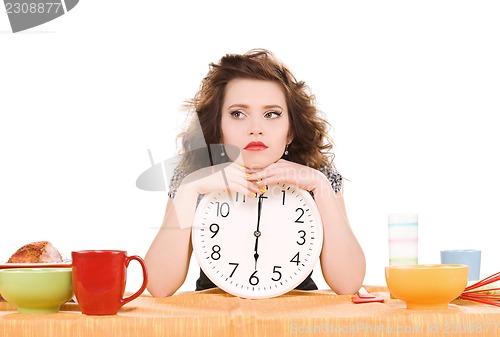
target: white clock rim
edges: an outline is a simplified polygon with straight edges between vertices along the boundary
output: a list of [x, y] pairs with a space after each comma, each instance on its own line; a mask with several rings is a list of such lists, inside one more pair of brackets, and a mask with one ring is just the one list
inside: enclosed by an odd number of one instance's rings
[[[246, 292], [240, 292], [236, 289], [229, 289], [226, 283], [220, 282], [215, 276], [213, 281], [209, 276], [211, 270], [207, 270], [205, 264], [200, 262], [204, 261], [204, 258], [199, 251], [197, 242], [195, 239], [194, 231], [198, 230], [195, 225], [192, 228], [191, 238], [194, 254], [200, 268], [217, 287], [229, 294], [246, 299], [267, 299], [277, 297], [283, 295], [292, 291], [306, 279], [299, 278], [287, 284], [286, 288], [279, 288], [279, 291], [274, 292], [256, 293], [250, 294]], [[318, 221], [318, 230], [316, 237], [320, 243], [318, 244], [312, 254], [312, 258], [317, 265], [321, 253], [323, 242], [323, 227], [321, 217], [315, 201], [308, 191], [291, 184], [278, 183], [272, 186], [290, 187], [298, 191], [307, 201], [309, 205], [312, 205], [311, 210], [314, 216]], [[196, 221], [198, 213], [201, 212], [208, 203], [211, 196], [221, 193], [227, 194], [227, 190], [219, 190], [204, 195], [197, 206], [194, 221]], [[314, 269], [313, 265], [311, 269], [307, 268], [307, 273], [303, 273], [309, 275]]]

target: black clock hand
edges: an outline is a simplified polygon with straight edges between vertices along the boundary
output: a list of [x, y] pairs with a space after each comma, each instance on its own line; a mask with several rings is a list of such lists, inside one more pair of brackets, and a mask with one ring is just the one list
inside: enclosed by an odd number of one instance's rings
[[260, 221], [262, 208], [263, 198], [267, 198], [262, 195], [259, 196], [258, 205], [258, 210], [257, 227], [254, 233], [254, 235], [256, 238], [254, 249], [255, 269], [257, 269], [257, 262], [259, 257], [258, 250], [258, 243], [261, 233], [259, 229], [260, 227]]
[[[257, 268], [257, 262], [259, 257], [258, 250], [258, 242], [259, 236], [256, 236], [255, 249], [254, 247], [255, 255], [254, 253], [255, 265], [255, 271]], [[256, 233], [258, 232], [254, 232]], [[254, 234], [256, 235], [258, 234]]]

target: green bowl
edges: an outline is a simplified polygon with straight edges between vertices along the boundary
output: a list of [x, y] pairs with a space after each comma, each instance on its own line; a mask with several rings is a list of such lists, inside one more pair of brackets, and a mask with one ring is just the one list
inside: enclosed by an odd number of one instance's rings
[[61, 305], [68, 301], [73, 297], [72, 279], [72, 268], [19, 268], [17, 269], [8, 269], [0, 270], [0, 293], [5, 300], [17, 306], [18, 313], [55, 313], [59, 312]]

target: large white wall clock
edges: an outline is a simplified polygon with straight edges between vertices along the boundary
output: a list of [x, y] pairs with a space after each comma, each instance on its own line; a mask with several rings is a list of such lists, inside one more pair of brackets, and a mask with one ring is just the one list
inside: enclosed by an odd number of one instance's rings
[[198, 206], [192, 228], [192, 240], [194, 253], [202, 270], [215, 285], [229, 293], [239, 297], [255, 299], [276, 297], [294, 289], [309, 275], [318, 261], [323, 242], [323, 230], [320, 215], [314, 200], [308, 192], [292, 185], [278, 184], [269, 186], [267, 192], [256, 197], [250, 197], [233, 192], [223, 191], [213, 192], [204, 196]]

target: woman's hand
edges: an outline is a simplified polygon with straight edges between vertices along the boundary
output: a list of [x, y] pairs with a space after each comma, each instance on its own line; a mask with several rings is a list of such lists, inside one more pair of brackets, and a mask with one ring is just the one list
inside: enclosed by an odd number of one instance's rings
[[224, 163], [213, 166], [200, 169], [190, 174], [184, 178], [182, 184], [191, 188], [199, 194], [204, 194], [219, 190], [228, 190], [241, 193], [250, 196], [255, 196], [255, 193], [259, 193], [259, 186], [253, 182], [246, 179], [249, 175], [244, 167], [234, 162], [229, 163]]
[[261, 187], [278, 183], [284, 183], [296, 185], [297, 187], [313, 192], [319, 187], [326, 182], [328, 185], [328, 180], [324, 174], [317, 170], [307, 166], [281, 159], [276, 162], [261, 170], [256, 171], [256, 170], [247, 169], [245, 172], [249, 174], [246, 178], [248, 181], [252, 182]]

